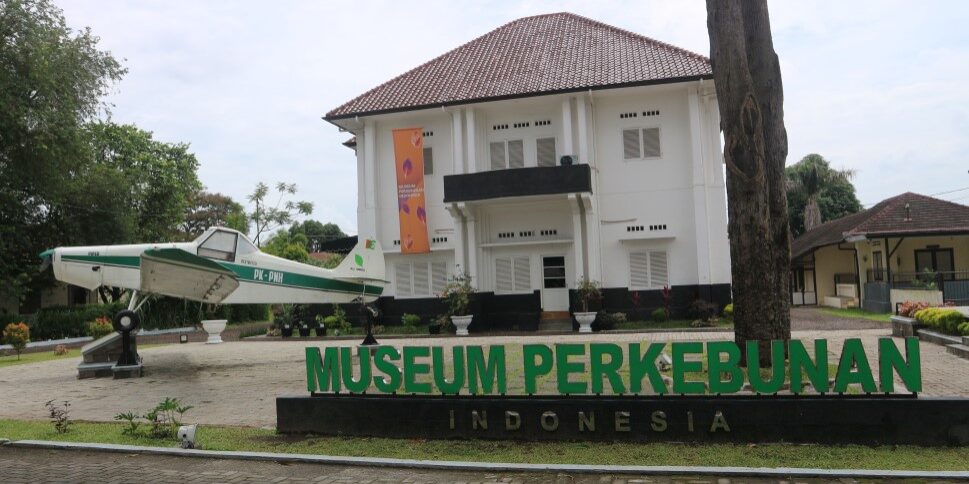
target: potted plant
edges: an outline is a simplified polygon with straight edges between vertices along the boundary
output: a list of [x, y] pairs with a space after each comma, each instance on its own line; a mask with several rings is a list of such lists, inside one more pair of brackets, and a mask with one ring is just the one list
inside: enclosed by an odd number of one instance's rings
[[591, 333], [592, 329], [591, 325], [595, 321], [597, 313], [594, 311], [589, 311], [589, 303], [601, 301], [602, 297], [598, 282], [584, 278], [577, 282], [576, 291], [580, 307], [582, 311], [574, 313], [574, 316], [579, 325], [579, 333]]
[[281, 305], [273, 308], [273, 324], [279, 329], [281, 337], [286, 338], [293, 336], [293, 330], [292, 315], [288, 307], [284, 305]]
[[215, 304], [202, 304], [203, 318], [201, 322], [203, 328], [208, 335], [206, 344], [218, 344], [222, 343], [221, 333], [225, 328], [227, 323], [227, 319], [218, 319], [221, 315], [219, 306]]
[[311, 327], [305, 321], [301, 321], [299, 324], [298, 330], [300, 337], [309, 337], [311, 334]]
[[467, 272], [453, 277], [445, 287], [441, 295], [448, 308], [448, 313], [451, 323], [456, 327], [456, 335], [461, 336], [468, 336], [468, 328], [473, 318], [473, 314], [470, 314], [471, 295], [476, 291], [471, 285], [471, 276]]
[[317, 336], [321, 337], [325, 336], [326, 332], [326, 328], [325, 319], [323, 316], [319, 314], [315, 316], [316, 327], [314, 328]]

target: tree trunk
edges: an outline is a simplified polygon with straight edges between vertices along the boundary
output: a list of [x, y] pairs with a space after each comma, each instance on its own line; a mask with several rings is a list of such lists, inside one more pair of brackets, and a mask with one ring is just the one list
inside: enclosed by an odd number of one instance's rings
[[762, 363], [770, 361], [769, 341], [776, 339], [790, 340], [790, 233], [788, 229], [785, 166], [787, 151], [787, 137], [783, 122], [783, 98], [779, 63], [772, 44], [766, 0], [707, 0], [708, 26], [711, 48], [711, 58], [725, 142], [724, 155], [726, 167], [730, 247], [734, 302], [735, 340], [743, 347], [748, 340], [760, 341]]
[[817, 194], [809, 197], [804, 210], [804, 227], [805, 231], [809, 231], [822, 224], [822, 218], [819, 206]]

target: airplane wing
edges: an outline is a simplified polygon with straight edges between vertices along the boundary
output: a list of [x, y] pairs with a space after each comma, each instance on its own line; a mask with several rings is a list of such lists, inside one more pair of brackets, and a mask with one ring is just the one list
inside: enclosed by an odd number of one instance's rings
[[176, 248], [146, 250], [141, 257], [141, 290], [145, 292], [209, 303], [219, 303], [231, 294], [239, 285], [238, 279], [232, 272], [213, 261]]

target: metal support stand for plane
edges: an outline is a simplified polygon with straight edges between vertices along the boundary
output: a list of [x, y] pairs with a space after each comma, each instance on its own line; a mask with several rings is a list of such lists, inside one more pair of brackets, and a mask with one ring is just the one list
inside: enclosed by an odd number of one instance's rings
[[367, 334], [361, 345], [364, 346], [369, 346], [380, 345], [373, 334], [373, 322], [379, 314], [377, 309], [367, 304], [361, 302], [361, 313], [364, 317]]

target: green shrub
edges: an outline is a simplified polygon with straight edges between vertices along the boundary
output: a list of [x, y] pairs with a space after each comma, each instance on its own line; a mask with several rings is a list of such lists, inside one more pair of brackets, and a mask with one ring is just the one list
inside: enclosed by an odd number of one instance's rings
[[733, 304], [731, 303], [725, 306], [723, 310], [723, 317], [729, 320], [733, 320]]
[[73, 307], [54, 307], [44, 308], [38, 311], [30, 323], [30, 328], [35, 341], [86, 336], [88, 330], [87, 323], [101, 317], [111, 318], [119, 311], [125, 307], [124, 303], [116, 302], [114, 303]]
[[626, 322], [627, 318], [625, 314], [621, 312], [611, 313], [603, 311], [598, 313], [597, 317], [594, 323], [594, 327], [601, 331], [610, 330], [615, 329], [618, 324]]
[[960, 326], [965, 322], [965, 318], [958, 310], [943, 308], [927, 308], [915, 312], [915, 319], [920, 323], [942, 332], [952, 334], [959, 334]]
[[352, 328], [351, 323], [347, 319], [344, 310], [338, 305], [333, 305], [333, 314], [323, 319], [323, 323], [328, 331], [333, 331], [333, 335], [344, 335], [349, 334]]
[[651, 318], [653, 322], [659, 323], [664, 322], [668, 320], [668, 316], [666, 312], [665, 308], [657, 308], [651, 312]]
[[106, 317], [99, 317], [87, 324], [87, 334], [96, 340], [114, 332], [114, 329], [110, 319]]
[[402, 315], [401, 321], [404, 326], [408, 328], [415, 328], [421, 324], [421, 319], [419, 315], [406, 313]]
[[960, 324], [958, 330], [959, 328], [959, 333], [963, 336], [969, 336], [969, 322], [965, 322], [961, 324]]
[[229, 323], [239, 323], [255, 321], [263, 322], [269, 320], [269, 306], [265, 304], [242, 304], [238, 305], [227, 305], [227, 318]]

